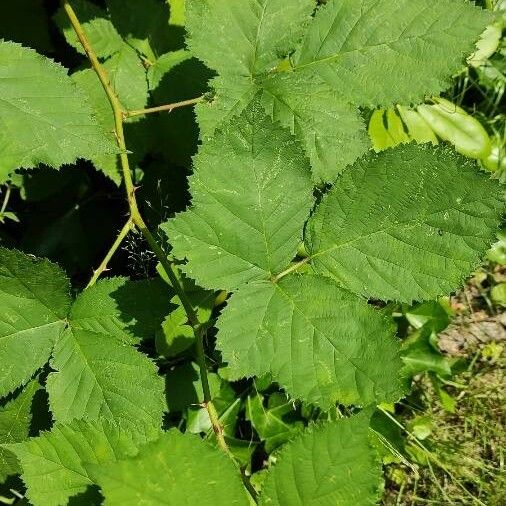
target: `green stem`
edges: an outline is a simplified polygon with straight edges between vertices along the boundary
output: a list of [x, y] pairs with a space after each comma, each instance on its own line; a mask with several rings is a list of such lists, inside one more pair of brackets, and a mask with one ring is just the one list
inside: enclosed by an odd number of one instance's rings
[[[114, 116], [116, 138], [120, 152], [120, 162], [125, 185], [131, 220], [143, 235], [165, 271], [168, 278], [186, 313], [193, 330], [198, 347], [200, 342], [203, 348], [203, 331], [193, 306], [186, 295], [177, 275], [177, 271], [173, 264], [168, 261], [166, 254], [157, 242], [144, 221], [138, 207], [135, 194], [136, 189], [133, 183], [127, 152], [123, 126], [124, 115], [120, 102], [110, 83], [107, 73], [100, 63], [73, 9], [67, 0], [63, 0], [63, 7], [78, 38], [90, 61], [92, 67], [99, 79], [110, 103]], [[203, 389], [207, 391], [208, 399], [204, 401], [220, 447], [232, 458], [233, 457], [224, 438], [223, 431], [214, 406], [210, 398], [206, 363], [204, 353], [199, 353], [197, 357], [201, 371], [201, 378]]]
[[135, 110], [124, 112], [124, 115], [126, 118], [153, 113], [166, 111], [170, 112], [175, 109], [193, 105], [200, 102], [204, 99], [204, 95], [196, 98], [173, 103], [154, 107], [139, 110]]
[[115, 241], [105, 256], [99, 267], [94, 271], [93, 275], [88, 284], [86, 288], [89, 288], [95, 284], [103, 272], [107, 271], [108, 264], [119, 247], [124, 239], [133, 228], [133, 222], [131, 216], [121, 230], [118, 235]]
[[6, 210], [11, 194], [12, 187], [9, 185], [6, 186], [6, 191], [4, 199], [2, 205], [0, 209], [0, 215], [4, 215], [3, 214]]
[[[197, 356], [199, 366], [200, 370], [201, 380], [203, 389], [204, 403], [205, 404], [211, 401], [212, 399], [207, 372], [204, 345], [204, 341], [205, 331], [203, 327], [201, 327], [198, 332], [198, 335], [195, 335], [196, 342]], [[213, 423], [213, 429], [218, 426]], [[211, 413], [209, 413], [210, 417], [211, 419]]]

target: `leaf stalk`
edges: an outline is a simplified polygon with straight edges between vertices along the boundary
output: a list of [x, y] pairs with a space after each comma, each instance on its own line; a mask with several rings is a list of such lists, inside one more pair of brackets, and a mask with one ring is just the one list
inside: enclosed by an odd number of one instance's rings
[[93, 275], [88, 284], [86, 288], [92, 287], [97, 281], [103, 272], [107, 270], [109, 262], [110, 262], [113, 256], [125, 238], [132, 229], [134, 225], [131, 216], [125, 224], [120, 231], [116, 239], [111, 247], [105, 256], [99, 267], [94, 271]]
[[8, 203], [10, 199], [12, 187], [8, 184], [6, 187], [6, 191], [2, 205], [0, 209], [0, 217], [6, 211]]
[[194, 105], [204, 100], [205, 96], [203, 94], [202, 96], [182, 101], [164, 105], [143, 109], [137, 110], [127, 111], [123, 113], [124, 117], [127, 118], [154, 113], [167, 111], [169, 113], [176, 109], [188, 106]]

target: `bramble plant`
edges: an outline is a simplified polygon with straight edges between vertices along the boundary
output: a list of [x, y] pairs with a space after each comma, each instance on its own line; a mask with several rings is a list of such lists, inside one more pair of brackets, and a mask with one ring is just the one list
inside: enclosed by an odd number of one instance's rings
[[[116, 240], [84, 290], [77, 294], [60, 266], [13, 249], [0, 248], [0, 480], [20, 473], [28, 499], [34, 506], [101, 503], [112, 505], [164, 504], [375, 505], [382, 493], [381, 462], [371, 421], [376, 406], [400, 400], [410, 383], [391, 315], [383, 303], [432, 300], [459, 288], [493, 242], [504, 208], [502, 189], [472, 162], [446, 145], [409, 143], [374, 154], [364, 121], [368, 109], [417, 106], [442, 91], [470, 54], [492, 16], [465, 0], [310, 0], [187, 0], [172, 0], [169, 27], [161, 15], [162, 3], [107, 0], [107, 10], [78, 0], [64, 2], [54, 18], [69, 44], [89, 62], [69, 76], [65, 68], [24, 45], [6, 40], [0, 42], [0, 182], [12, 181], [18, 168], [54, 167], [86, 159], [126, 191], [129, 212]], [[182, 165], [192, 131], [192, 105], [200, 128], [200, 144], [189, 181], [192, 205], [160, 225], [160, 232], [151, 231], [137, 187], [137, 166], [154, 142]], [[124, 240], [135, 228], [158, 260], [159, 277], [140, 281], [117, 276], [99, 280]], [[187, 63], [199, 60], [210, 90], [187, 75], [187, 87], [173, 93], [199, 92], [171, 104], [147, 107], [160, 82], [173, 71], [183, 72]], [[251, 385], [256, 391], [247, 393], [245, 416], [259, 434], [270, 457], [262, 472], [251, 475], [251, 444], [234, 429], [245, 396], [230, 384]], [[43, 391], [47, 397], [51, 420], [45, 431], [34, 431], [35, 401]], [[289, 425], [282, 421], [296, 402], [303, 413], [316, 413]], [[171, 126], [167, 137], [142, 120], [157, 115]], [[263, 394], [273, 382], [285, 391], [268, 405], [263, 404]], [[172, 49], [185, 26], [187, 49]], [[176, 424], [166, 412], [187, 412]], [[197, 362], [180, 367], [178, 359], [189, 356]], [[159, 371], [160, 359], [170, 359], [168, 369]]]

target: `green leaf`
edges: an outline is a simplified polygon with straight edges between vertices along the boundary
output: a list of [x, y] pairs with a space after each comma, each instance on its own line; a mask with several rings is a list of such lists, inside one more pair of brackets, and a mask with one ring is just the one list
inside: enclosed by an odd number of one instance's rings
[[[72, 74], [71, 78], [83, 94], [87, 97], [88, 101], [93, 109], [94, 114], [101, 127], [104, 138], [107, 138], [110, 143], [116, 142], [114, 132], [114, 118], [111, 106], [96, 73], [91, 69], [86, 69]], [[96, 168], [102, 172], [119, 186], [122, 180], [118, 157], [116, 154], [105, 154], [92, 157], [91, 161]]]
[[456, 289], [467, 275], [474, 269], [492, 241], [499, 224], [504, 205], [501, 188], [477, 172], [473, 163], [444, 147], [436, 148], [411, 144], [362, 159], [344, 173], [321, 202], [308, 225], [306, 241], [316, 271], [333, 277], [350, 290], [373, 298], [404, 301], [432, 299]]
[[34, 259], [17, 251], [0, 248], [0, 397], [4, 397], [18, 387], [28, 382], [32, 375], [48, 361], [54, 343], [63, 330], [65, 325], [63, 320], [66, 316], [70, 305], [69, 282], [59, 267], [45, 260]]
[[218, 71], [221, 75], [248, 76], [267, 71], [276, 66], [280, 59], [289, 53], [300, 38], [314, 8], [314, 0], [248, 0], [232, 2], [228, 0], [203, 0], [196, 2], [189, 2], [186, 8], [188, 38], [187, 44], [191, 52], [212, 69]]
[[196, 504], [203, 506], [214, 506], [219, 504], [248, 506], [249, 502], [238, 471], [230, 459], [221, 451], [212, 447], [195, 436], [182, 434], [174, 429], [160, 436], [159, 440], [144, 447], [136, 457], [107, 465], [92, 466], [102, 490], [106, 506], [111, 505], [135, 506], [142, 504], [146, 506]]
[[506, 265], [506, 230], [500, 230], [497, 234], [497, 242], [494, 243], [489, 251], [488, 250], [487, 256], [488, 260], [497, 263], [501, 265]]
[[262, 102], [268, 114], [287, 128], [301, 140], [310, 159], [315, 182], [333, 182], [339, 173], [348, 165], [367, 152], [370, 146], [363, 121], [357, 108], [343, 101], [341, 95], [318, 79], [288, 74], [278, 74], [265, 80], [262, 84], [263, 90]]
[[122, 277], [99, 280], [93, 287], [87, 289], [78, 296], [71, 309], [70, 317], [73, 329], [80, 329], [115, 337], [128, 343], [135, 344], [145, 339], [153, 339], [160, 328], [165, 316], [169, 310], [172, 293], [165, 282], [158, 279], [152, 280], [132, 281]]
[[1, 446], [4, 444], [21, 442], [28, 438], [32, 416], [32, 404], [35, 393], [39, 390], [40, 386], [38, 382], [33, 380], [15, 397], [2, 404], [0, 409], [0, 482], [3, 482], [7, 476], [17, 474], [21, 471], [14, 455], [8, 450]]
[[341, 506], [362, 506], [375, 505], [380, 497], [381, 481], [381, 463], [369, 440], [369, 419], [361, 413], [360, 415], [319, 426], [312, 426], [299, 437], [282, 449], [275, 465], [269, 472], [262, 489], [261, 506], [291, 506], [295, 505], [314, 506], [325, 504], [335, 504]]
[[213, 138], [215, 131], [226, 126], [234, 117], [238, 116], [252, 103], [259, 92], [260, 88], [256, 83], [246, 76], [217, 76], [210, 81], [210, 86], [214, 91], [214, 96], [211, 102], [201, 102], [196, 105], [195, 109], [200, 130], [201, 137], [206, 140]]
[[152, 62], [156, 61], [157, 56], [166, 52], [171, 48], [171, 41], [168, 27], [169, 19], [169, 9], [167, 5], [157, 0], [144, 0], [141, 2], [134, 0], [107, 0], [106, 3], [114, 25], [129, 45], [142, 54]]
[[[123, 40], [110, 20], [105, 10], [86, 0], [73, 0], [71, 4], [81, 24], [92, 47], [99, 58], [106, 58], [120, 50], [123, 45]], [[85, 52], [76, 34], [64, 9], [60, 8], [54, 17], [55, 22], [62, 31], [65, 38], [68, 43], [81, 54], [85, 56]]]
[[411, 108], [398, 105], [397, 109], [408, 131], [409, 136], [418, 143], [426, 143], [430, 142], [435, 145], [438, 145], [438, 140], [430, 124], [427, 123], [420, 114]]
[[184, 27], [186, 22], [185, 15], [185, 6], [186, 0], [167, 0], [170, 7], [170, 24], [174, 26], [180, 26]]
[[346, 404], [361, 404], [398, 399], [402, 393], [399, 375], [402, 364], [399, 355], [399, 345], [392, 335], [392, 326], [383, 315], [352, 294], [343, 290], [328, 278], [307, 275], [287, 277], [276, 284], [254, 283], [240, 289], [233, 296], [218, 321], [217, 343], [233, 379], [272, 372], [273, 377], [290, 395], [326, 408], [337, 401]]
[[295, 255], [303, 226], [313, 202], [309, 168], [301, 148], [288, 132], [266, 119], [260, 107], [256, 106], [246, 112], [212, 140], [204, 144], [195, 160], [194, 175], [189, 179], [193, 199], [191, 208], [162, 226], [170, 240], [175, 257], [189, 260], [182, 270], [204, 288], [219, 288], [232, 289], [248, 281], [268, 278], [283, 269]]
[[[171, 299], [171, 303], [177, 307], [167, 316], [163, 322], [161, 331], [156, 334], [156, 345], [158, 353], [168, 357], [175, 356], [192, 346], [194, 342], [194, 333], [192, 327], [188, 323], [188, 317], [184, 308], [181, 304], [177, 295]], [[215, 292], [211, 291], [205, 290], [195, 285], [192, 281], [185, 277], [181, 276], [182, 285], [189, 300], [196, 311], [197, 317], [201, 323], [207, 322], [211, 316], [215, 301]]]
[[485, 159], [490, 155], [492, 148], [492, 142], [488, 133], [481, 123], [477, 119], [455, 104], [447, 100], [440, 98], [434, 98], [435, 104], [431, 105], [422, 104], [417, 107], [417, 112], [431, 127], [439, 137], [449, 142], [454, 146], [455, 150], [468, 157], [476, 159]]
[[181, 50], [169, 52], [159, 57], [154, 64], [150, 66], [147, 72], [147, 76], [149, 87], [151, 91], [157, 88], [164, 77], [173, 69], [183, 62], [193, 58], [192, 53], [182, 48]]
[[[343, 101], [342, 97], [319, 79], [308, 76], [283, 73], [261, 77], [265, 72], [273, 70], [277, 63], [293, 49], [300, 38], [314, 8], [314, 2], [303, 0], [288, 2], [277, 0], [263, 0], [259, 2], [248, 1], [242, 2], [202, 2], [189, 4], [189, 33], [188, 44], [193, 53], [221, 75], [210, 83], [217, 93], [211, 104], [201, 103], [196, 108], [203, 138], [211, 136], [217, 128], [221, 128], [231, 118], [241, 113], [254, 98], [258, 90], [262, 89], [262, 102], [268, 114], [290, 129], [304, 145], [313, 165], [314, 177], [317, 182], [334, 180], [343, 168], [368, 150], [369, 144], [362, 121], [356, 108]], [[209, 30], [216, 31], [216, 38], [208, 39]], [[230, 52], [229, 59], [223, 57]]]
[[293, 402], [285, 398], [283, 402], [278, 405], [265, 407], [263, 403], [263, 396], [259, 394], [248, 396], [246, 407], [246, 417], [251, 423], [262, 441], [264, 441], [265, 451], [270, 454], [273, 450], [293, 437], [303, 426], [302, 420], [297, 420], [295, 416], [295, 408]]
[[452, 374], [450, 360], [445, 356], [436, 348], [432, 345], [431, 340], [433, 336], [436, 337], [430, 326], [424, 326], [419, 330], [410, 335], [408, 339], [403, 342], [402, 357], [404, 364], [404, 372], [409, 378], [427, 371], [431, 371], [446, 378]]
[[162, 325], [162, 330], [156, 334], [156, 349], [159, 354], [168, 358], [176, 356], [190, 348], [194, 343], [194, 330], [188, 322], [188, 317], [183, 306], [180, 305], [167, 316]]
[[123, 429], [107, 421], [87, 422], [79, 420], [68, 424], [56, 424], [50, 432], [45, 432], [40, 436], [21, 443], [6, 445], [8, 449], [16, 454], [23, 468], [22, 478], [27, 487], [27, 496], [35, 506], [62, 506], [67, 504], [70, 498], [86, 491], [88, 486], [93, 485], [94, 481], [86, 466], [88, 464], [103, 464], [133, 455], [137, 452], [138, 446], [152, 438], [139, 434], [134, 437]]
[[94, 420], [102, 417], [113, 420], [122, 419], [131, 427], [144, 423], [160, 425], [164, 409], [163, 394], [163, 380], [157, 374], [156, 367], [147, 357], [114, 336], [85, 330], [68, 328], [56, 344], [50, 366], [56, 371], [48, 376], [46, 387], [49, 395], [50, 406], [56, 420], [60, 422], [68, 422], [74, 419], [83, 418]]
[[[342, 169], [367, 151], [369, 144], [356, 105], [376, 106], [385, 103], [421, 101], [426, 95], [438, 93], [447, 86], [447, 79], [462, 66], [464, 53], [472, 53], [473, 44], [489, 20], [487, 13], [461, 0], [446, 0], [437, 4], [430, 4], [431, 0], [401, 0], [401, 7], [386, 0], [375, 2], [371, 0], [332, 0], [319, 9], [313, 20], [308, 23], [315, 2], [270, 0], [234, 2], [207, 0], [190, 4], [187, 10], [188, 46], [193, 53], [220, 75], [211, 82], [216, 94], [212, 102], [199, 104], [196, 109], [203, 138], [208, 138], [228, 121], [241, 113], [261, 90], [263, 105], [269, 115], [291, 129], [303, 144], [311, 160], [316, 182], [333, 182]], [[295, 50], [304, 31], [302, 45], [293, 58], [281, 60]], [[455, 23], [462, 17], [466, 22]]]
[[410, 325], [417, 329], [421, 328], [423, 326], [429, 327], [433, 332], [437, 333], [441, 332], [450, 325], [452, 316], [454, 315], [449, 298], [441, 298], [436, 301], [428, 301], [408, 308], [403, 311], [403, 313]]
[[[166, 376], [166, 394], [169, 413], [184, 412], [189, 408], [201, 411], [204, 428], [200, 426], [197, 428], [195, 423], [191, 428], [189, 419], [187, 422], [187, 430], [196, 433], [206, 431], [212, 427], [207, 411], [207, 409], [201, 407], [203, 396], [202, 382], [198, 365], [192, 362], [187, 362], [170, 369]], [[228, 383], [224, 381], [215, 373], [208, 373], [208, 378], [212, 400], [219, 415], [221, 417], [228, 406], [224, 409], [220, 409], [229, 401], [236, 402], [235, 393]], [[224, 427], [226, 433], [228, 433], [227, 427]], [[222, 419], [222, 423], [226, 422]]]
[[[171, 368], [166, 375], [166, 390], [167, 402], [169, 413], [182, 412], [192, 405], [197, 405], [203, 401], [203, 393], [199, 370], [198, 366], [192, 362], [187, 362]], [[211, 373], [209, 378], [210, 382], [211, 393], [212, 397], [219, 389], [219, 379], [216, 374]]]
[[490, 293], [490, 296], [492, 300], [495, 304], [499, 306], [506, 307], [506, 283], [500, 283], [493, 287]]
[[[108, 73], [110, 79], [110, 83], [124, 108], [128, 110], [142, 109], [146, 106], [148, 98], [148, 87], [145, 69], [135, 50], [125, 43], [121, 46], [120, 50], [113, 55], [104, 63], [104, 67]], [[112, 118], [112, 109], [110, 115]]]
[[0, 182], [6, 180], [10, 172], [19, 167], [32, 168], [42, 163], [57, 168], [62, 165], [72, 163], [78, 158], [90, 159], [100, 154], [116, 152], [116, 147], [105, 138], [85, 98], [67, 75], [66, 71], [63, 67], [31, 50], [14, 43], [0, 41], [0, 95], [2, 99], [0, 106]]
[[458, 72], [464, 65], [464, 57], [473, 52], [474, 44], [491, 19], [488, 13], [463, 0], [416, 0], [329, 0], [316, 14], [294, 59], [294, 70], [299, 73], [318, 74], [345, 100], [358, 105], [372, 107], [397, 103], [419, 103], [427, 96], [436, 95], [448, 86], [450, 76]]

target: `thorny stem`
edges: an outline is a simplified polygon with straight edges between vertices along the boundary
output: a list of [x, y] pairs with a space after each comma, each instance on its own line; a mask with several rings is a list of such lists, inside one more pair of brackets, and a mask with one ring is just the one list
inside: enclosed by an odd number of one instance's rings
[[181, 302], [193, 330], [199, 352], [197, 357], [201, 373], [201, 380], [205, 394], [204, 405], [207, 410], [220, 447], [233, 459], [233, 456], [224, 438], [223, 429], [219, 421], [216, 410], [210, 398], [209, 385], [203, 345], [203, 340], [205, 332], [190, 301], [186, 295], [177, 275], [177, 271], [173, 264], [168, 261], [167, 256], [157, 242], [144, 221], [138, 208], [135, 193], [136, 188], [133, 183], [128, 158], [123, 127], [123, 112], [121, 104], [111, 85], [107, 73], [100, 63], [73, 9], [67, 0], [62, 0], [63, 7], [79, 40], [89, 59], [92, 67], [99, 79], [110, 103], [114, 116], [116, 137], [120, 153], [120, 161], [127, 197], [132, 222], [143, 235], [165, 271], [173, 288]]
[[108, 264], [119, 247], [124, 239], [133, 228], [133, 221], [130, 216], [128, 220], [124, 225], [113, 244], [105, 256], [99, 267], [94, 271], [93, 275], [88, 284], [85, 288], [89, 288], [94, 285], [101, 275], [101, 274], [107, 270]]
[[171, 112], [175, 109], [193, 105], [198, 103], [202, 101], [205, 97], [203, 94], [202, 96], [182, 101], [164, 105], [149, 108], [138, 110], [127, 111], [123, 113], [124, 117], [126, 118], [153, 113], [166, 111]]

